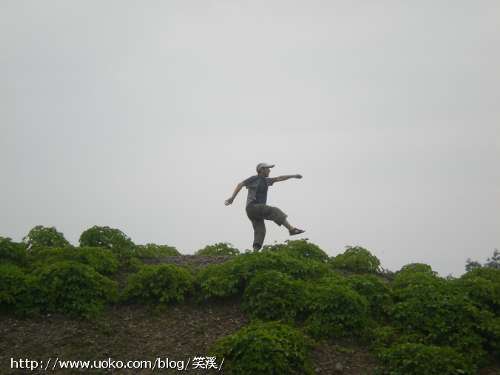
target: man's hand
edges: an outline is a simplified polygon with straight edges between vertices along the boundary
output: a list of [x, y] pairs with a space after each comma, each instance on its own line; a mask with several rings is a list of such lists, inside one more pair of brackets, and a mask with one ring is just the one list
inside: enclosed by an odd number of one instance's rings
[[228, 198], [225, 202], [226, 207], [227, 206], [232, 204], [234, 199], [235, 198], [230, 197], [232, 198]]
[[295, 178], [300, 179], [302, 178], [302, 175], [298, 174], [294, 176]]

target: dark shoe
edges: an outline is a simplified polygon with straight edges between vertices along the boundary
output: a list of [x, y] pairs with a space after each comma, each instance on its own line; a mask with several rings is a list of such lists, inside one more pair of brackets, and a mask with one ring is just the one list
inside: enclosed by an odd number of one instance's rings
[[306, 231], [296, 228], [291, 229], [293, 230], [289, 230], [289, 234], [291, 235], [295, 235], [300, 234], [305, 232]]

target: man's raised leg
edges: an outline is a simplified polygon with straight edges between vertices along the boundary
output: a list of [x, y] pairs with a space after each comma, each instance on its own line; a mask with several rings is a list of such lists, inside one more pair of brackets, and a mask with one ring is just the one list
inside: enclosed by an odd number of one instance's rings
[[301, 234], [299, 233], [303, 233], [306, 231], [293, 227], [286, 219], [283, 223], [284, 226], [289, 230], [289, 234], [292, 235]]
[[280, 209], [276, 207], [266, 205], [262, 205], [262, 214], [265, 219], [274, 221], [278, 225], [284, 225], [289, 231], [289, 235], [294, 235], [306, 232], [305, 231], [294, 227], [287, 221], [287, 215]]

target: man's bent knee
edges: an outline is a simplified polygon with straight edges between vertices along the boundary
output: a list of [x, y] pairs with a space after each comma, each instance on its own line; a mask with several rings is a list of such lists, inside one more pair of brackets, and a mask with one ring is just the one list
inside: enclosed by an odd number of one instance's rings
[[287, 216], [282, 210], [276, 207], [271, 207], [270, 216], [269, 214], [269, 219], [273, 221], [278, 225], [280, 226], [284, 224], [286, 220]]

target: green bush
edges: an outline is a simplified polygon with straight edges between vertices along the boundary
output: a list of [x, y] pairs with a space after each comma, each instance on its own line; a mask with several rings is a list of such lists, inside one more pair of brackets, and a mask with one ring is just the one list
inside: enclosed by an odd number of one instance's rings
[[390, 289], [386, 282], [377, 276], [368, 274], [369, 275], [352, 275], [347, 278], [348, 285], [362, 296], [366, 298], [369, 304], [369, 309], [372, 317], [377, 318], [382, 318], [388, 315], [389, 308], [392, 304], [392, 298]]
[[104, 248], [94, 247], [78, 247], [74, 249], [76, 254], [75, 259], [92, 267], [98, 272], [105, 275], [112, 274], [116, 272], [118, 267], [118, 260], [114, 253], [109, 250]]
[[23, 314], [29, 312], [29, 310], [33, 308], [33, 303], [30, 288], [30, 283], [29, 276], [19, 267], [13, 264], [0, 264], [0, 311], [7, 312], [13, 312]]
[[313, 260], [299, 259], [288, 254], [276, 252], [263, 252], [261, 253], [248, 253], [231, 260], [232, 271], [240, 276], [246, 285], [248, 282], [257, 272], [267, 270], [276, 270], [288, 275], [295, 279], [310, 280], [318, 279], [330, 272], [329, 267], [325, 264]]
[[433, 290], [443, 288], [446, 282], [446, 280], [438, 276], [423, 272], [415, 272], [407, 271], [403, 272], [399, 271], [395, 276], [390, 286], [396, 298], [402, 299], [413, 296], [414, 290], [422, 290], [422, 293], [428, 290]]
[[334, 268], [357, 273], [375, 273], [380, 271], [380, 262], [378, 258], [370, 253], [367, 249], [358, 246], [354, 247], [348, 246], [345, 252], [329, 259], [330, 264]]
[[475, 368], [459, 353], [452, 348], [421, 344], [417, 343], [403, 343], [391, 347], [383, 351], [379, 354], [379, 358], [383, 366], [383, 374], [398, 375], [446, 375], [469, 374], [475, 374]]
[[386, 349], [390, 346], [396, 343], [399, 333], [393, 326], [387, 325], [381, 325], [379, 326], [375, 326], [369, 331], [371, 341], [370, 346], [372, 351], [377, 354]]
[[421, 343], [422, 339], [418, 334], [412, 333], [405, 333], [391, 325], [375, 325], [368, 332], [367, 336], [370, 340], [370, 348], [375, 355], [378, 355], [389, 348], [397, 345], [409, 343]]
[[420, 343], [442, 346], [450, 346], [463, 353], [474, 363], [483, 362], [485, 353], [482, 347], [484, 340], [478, 333], [478, 326], [480, 322], [480, 312], [462, 292], [453, 286], [452, 282], [439, 278], [428, 273], [408, 271], [397, 275], [394, 281], [395, 286], [393, 292], [395, 303], [391, 308], [390, 314], [393, 324], [404, 333], [418, 335]]
[[211, 265], [200, 271], [197, 275], [196, 282], [199, 298], [204, 299], [221, 297], [223, 298], [241, 294], [252, 278], [257, 272], [268, 271], [272, 270], [279, 271], [295, 279], [310, 280], [318, 279], [330, 272], [328, 266], [319, 262], [311, 260], [301, 260], [284, 253], [274, 252], [265, 252], [261, 253], [246, 253], [233, 258], [221, 265]]
[[159, 265], [145, 265], [136, 273], [129, 276], [127, 286], [124, 291], [123, 298], [126, 301], [153, 304], [166, 304], [183, 301], [186, 295], [192, 291], [194, 278], [190, 271], [182, 267], [170, 264], [161, 264]]
[[362, 336], [366, 331], [369, 323], [368, 314], [368, 303], [366, 299], [350, 288], [345, 285], [332, 283], [331, 285], [320, 284], [309, 289], [307, 305], [309, 314], [305, 322], [306, 329], [314, 338], [332, 338], [349, 336], [353, 335]]
[[178, 250], [174, 247], [166, 245], [158, 245], [151, 243], [144, 245], [135, 245], [135, 256], [139, 258], [155, 258], [171, 256], [177, 256], [181, 255]]
[[250, 374], [269, 375], [283, 374], [310, 375], [314, 374], [309, 356], [314, 344], [309, 338], [293, 327], [277, 322], [265, 322], [255, 321], [244, 327], [235, 333], [218, 340], [210, 352], [218, 358], [224, 358], [224, 373], [235, 375], [246, 375]]
[[210, 265], [198, 271], [195, 277], [195, 284], [197, 299], [201, 301], [214, 298], [228, 298], [240, 294], [243, 290], [243, 279], [234, 271], [233, 266], [229, 261], [222, 264], [216, 264]]
[[459, 278], [455, 282], [472, 301], [480, 308], [490, 310], [500, 316], [500, 269], [489, 268], [483, 267], [485, 268], [476, 268], [466, 273]]
[[217, 243], [212, 245], [208, 245], [203, 248], [196, 251], [194, 255], [207, 256], [235, 256], [240, 254], [240, 251], [236, 248], [234, 248], [231, 244], [227, 243]]
[[79, 241], [81, 247], [102, 247], [110, 250], [118, 256], [120, 262], [127, 264], [135, 254], [135, 245], [130, 238], [118, 229], [111, 228], [107, 226], [94, 226], [82, 232]]
[[36, 296], [36, 302], [41, 304], [41, 310], [49, 312], [61, 312], [73, 316], [78, 316], [88, 318], [94, 317], [101, 312], [105, 304], [116, 300], [117, 292], [117, 283], [102, 275], [97, 272], [90, 266], [73, 261], [59, 261], [36, 269], [34, 273], [39, 290]]
[[500, 316], [496, 316], [487, 311], [481, 311], [482, 315], [479, 323], [480, 327], [479, 328], [482, 336], [486, 341], [484, 345], [485, 349], [494, 357], [498, 360], [500, 360]]
[[348, 281], [348, 277], [344, 276], [340, 271], [333, 270], [329, 270], [329, 271], [316, 281], [316, 285], [321, 286], [325, 286], [327, 287], [331, 285], [340, 285], [348, 287], [350, 287], [350, 285]]
[[14, 242], [8, 237], [0, 237], [0, 262], [4, 263], [7, 262], [19, 265], [25, 265], [27, 260], [26, 244], [22, 243], [18, 243]]
[[57, 231], [56, 227], [46, 227], [39, 225], [31, 229], [27, 235], [23, 238], [23, 242], [27, 245], [27, 250], [32, 250], [37, 248], [50, 247], [61, 247], [70, 246], [70, 243], [65, 239], [63, 234]]
[[113, 274], [118, 269], [118, 261], [115, 255], [109, 249], [94, 247], [66, 247], [64, 248], [43, 248], [34, 250], [29, 254], [29, 258], [32, 264], [32, 268], [36, 268], [54, 262], [67, 260], [74, 261], [91, 266], [93, 268], [98, 272], [105, 275]]
[[262, 252], [270, 251], [274, 251], [283, 252], [295, 257], [303, 259], [307, 259], [314, 260], [320, 262], [327, 262], [329, 258], [327, 254], [318, 246], [314, 244], [309, 242], [305, 239], [301, 239], [299, 240], [286, 240], [285, 244], [267, 245], [262, 248]]
[[297, 315], [304, 309], [305, 303], [305, 290], [302, 283], [293, 279], [289, 276], [278, 271], [271, 270], [259, 272], [253, 277], [244, 292], [242, 309], [253, 318], [258, 318], [264, 320], [281, 320], [285, 322], [293, 322]]
[[433, 271], [431, 266], [423, 263], [413, 263], [405, 265], [404, 265], [398, 273], [402, 273], [411, 272], [411, 273], [418, 272], [425, 273], [433, 276], [437, 276], [437, 272]]

